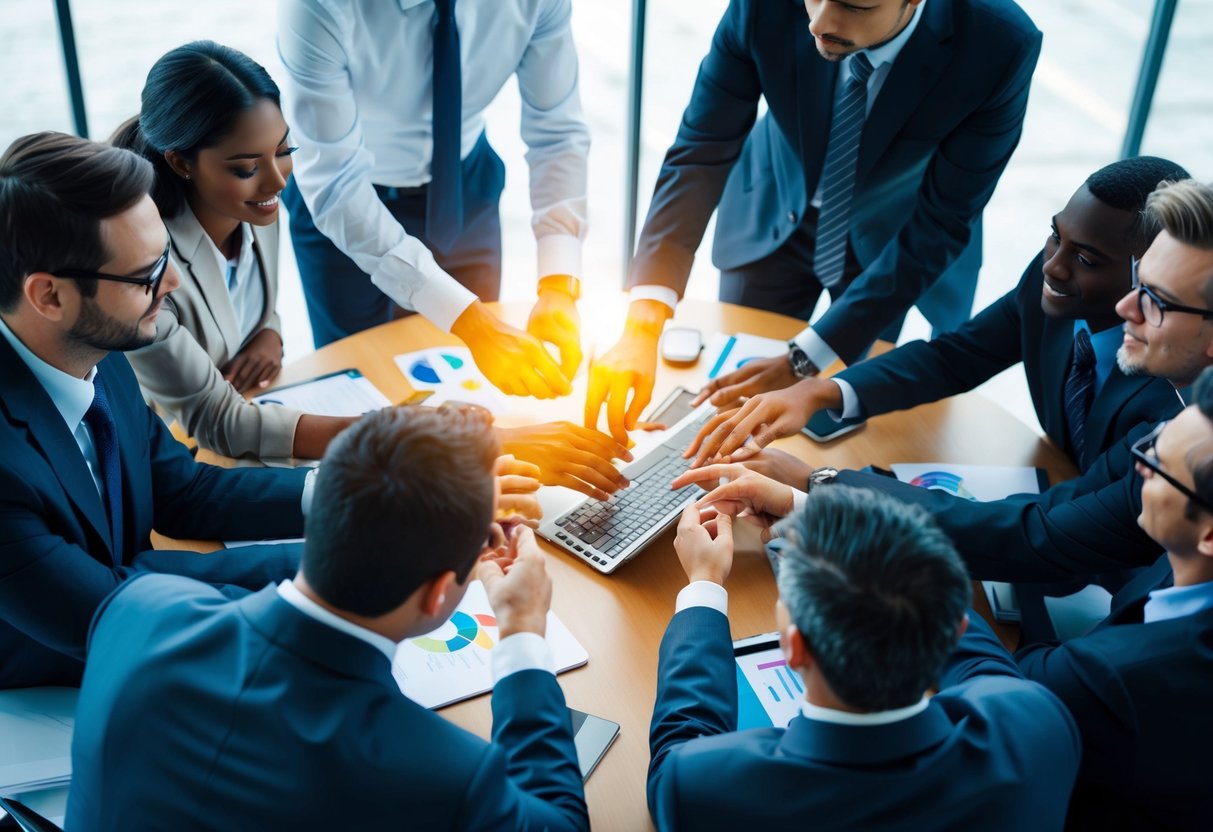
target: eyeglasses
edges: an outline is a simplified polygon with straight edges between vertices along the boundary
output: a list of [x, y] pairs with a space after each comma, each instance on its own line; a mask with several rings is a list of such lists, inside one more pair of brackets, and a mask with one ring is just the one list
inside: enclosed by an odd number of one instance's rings
[[171, 242], [166, 244], [162, 254], [152, 267], [147, 276], [141, 277], [118, 276], [94, 271], [73, 269], [60, 269], [55, 272], [56, 276], [77, 279], [94, 279], [143, 286], [147, 295], [155, 295], [168, 267]]
[[1182, 493], [1190, 500], [1199, 505], [1206, 511], [1213, 513], [1213, 504], [1203, 498], [1191, 489], [1163, 470], [1155, 449], [1158, 438], [1168, 422], [1164, 421], [1158, 424], [1152, 431], [1135, 442], [1131, 447], [1131, 454], [1135, 459]]
[[1181, 305], [1166, 300], [1158, 295], [1154, 289], [1138, 279], [1138, 261], [1135, 257], [1131, 262], [1131, 270], [1133, 287], [1138, 293], [1138, 303], [1139, 311], [1146, 322], [1154, 327], [1161, 327], [1165, 312], [1169, 311], [1199, 315], [1205, 319], [1213, 319], [1213, 310], [1199, 308]]

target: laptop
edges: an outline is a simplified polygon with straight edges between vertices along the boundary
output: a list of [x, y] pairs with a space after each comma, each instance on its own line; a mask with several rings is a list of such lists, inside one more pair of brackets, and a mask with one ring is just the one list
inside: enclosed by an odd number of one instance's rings
[[690, 460], [682, 459], [682, 453], [716, 409], [708, 401], [696, 408], [689, 406], [696, 393], [678, 388], [657, 407], [649, 419], [672, 425], [622, 470], [632, 484], [606, 501], [595, 500], [564, 488], [544, 488], [539, 495], [546, 519], [537, 531], [541, 536], [600, 572], [609, 574], [637, 554], [666, 529], [675, 523], [683, 510], [704, 492], [694, 483], [673, 492], [669, 487], [671, 481], [690, 467]]

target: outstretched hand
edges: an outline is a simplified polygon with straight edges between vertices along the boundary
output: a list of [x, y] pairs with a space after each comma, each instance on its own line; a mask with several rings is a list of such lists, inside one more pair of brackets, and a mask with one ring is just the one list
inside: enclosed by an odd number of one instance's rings
[[450, 332], [465, 341], [476, 364], [490, 382], [509, 395], [532, 396], [542, 399], [567, 395], [571, 390], [570, 383], [537, 338], [502, 322], [479, 301], [474, 301], [455, 321]]

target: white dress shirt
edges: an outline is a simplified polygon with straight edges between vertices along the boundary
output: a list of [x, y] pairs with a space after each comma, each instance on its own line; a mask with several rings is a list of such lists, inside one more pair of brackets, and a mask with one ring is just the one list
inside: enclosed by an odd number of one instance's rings
[[260, 263], [255, 253], [253, 233], [250, 224], [241, 222], [239, 227], [241, 238], [240, 250], [236, 257], [230, 259], [224, 256], [208, 235], [203, 234], [216, 261], [219, 273], [225, 275], [227, 286], [241, 334], [241, 344], [245, 343], [254, 332], [265, 311], [265, 292], [260, 270]]
[[[873, 66], [873, 70], [867, 81], [866, 115], [870, 113], [879, 93], [890, 73], [894, 62], [916, 29], [922, 14], [917, 8], [904, 29], [896, 36], [878, 47], [862, 50]], [[823, 370], [838, 360], [838, 356], [811, 327], [806, 327], [793, 340], [819, 369]], [[657, 300], [674, 309], [678, 300], [678, 293], [669, 287], [654, 285], [638, 285], [630, 291], [629, 300], [648, 299]], [[850, 79], [852, 58], [848, 57], [842, 64], [836, 78], [836, 86], [845, 83]], [[820, 180], [810, 203], [815, 208], [820, 208], [822, 200], [822, 184]]]
[[[370, 275], [373, 282], [399, 305], [419, 312], [446, 331], [475, 297], [438, 266], [427, 248], [398, 223], [376, 195], [372, 185], [411, 187], [429, 182], [432, 151], [432, 69], [434, 5], [430, 0], [280, 0], [278, 49], [289, 76], [284, 92], [286, 112], [301, 149], [295, 157], [294, 175], [317, 228]], [[538, 242], [539, 274], [581, 274], [581, 245], [586, 223], [586, 175], [589, 135], [578, 96], [578, 64], [570, 28], [571, 0], [459, 0], [455, 12], [462, 58], [462, 156], [469, 154], [484, 129], [483, 112], [511, 76], [517, 74], [522, 103], [521, 135], [528, 146], [533, 229]]]

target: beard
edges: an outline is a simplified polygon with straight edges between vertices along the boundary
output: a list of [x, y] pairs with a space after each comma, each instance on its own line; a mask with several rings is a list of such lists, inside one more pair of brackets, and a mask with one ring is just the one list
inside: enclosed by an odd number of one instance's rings
[[1126, 376], [1141, 375], [1144, 371], [1144, 367], [1132, 357], [1123, 345], [1117, 350], [1116, 357], [1117, 365], [1120, 371]]
[[160, 298], [154, 297], [146, 313], [133, 323], [126, 323], [104, 313], [94, 299], [85, 299], [79, 316], [67, 334], [67, 338], [81, 346], [104, 352], [122, 352], [134, 350], [151, 344], [155, 339], [155, 333], [144, 335], [140, 330], [140, 325], [155, 306]]

